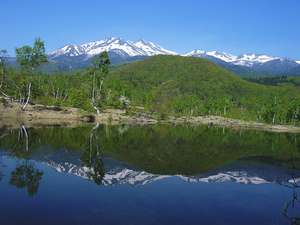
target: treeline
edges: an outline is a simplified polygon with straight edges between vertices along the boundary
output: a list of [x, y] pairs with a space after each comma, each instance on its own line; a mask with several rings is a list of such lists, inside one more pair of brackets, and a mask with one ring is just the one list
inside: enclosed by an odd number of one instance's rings
[[249, 81], [257, 83], [267, 85], [277, 86], [290, 85], [298, 87], [300, 86], [300, 77], [296, 76], [277, 76], [273, 77], [248, 77], [244, 79]]
[[[298, 79], [283, 77], [274, 79], [268, 78], [250, 82], [244, 80], [224, 69], [206, 60], [186, 57], [172, 56], [156, 56], [142, 61], [120, 66], [112, 71], [108, 54], [104, 52], [94, 57], [90, 66], [85, 69], [70, 73], [62, 73], [46, 74], [37, 69], [47, 62], [44, 43], [41, 39], [36, 39], [33, 46], [25, 46], [16, 49], [16, 57], [20, 67], [16, 68], [10, 68], [6, 60], [8, 56], [5, 51], [1, 51], [0, 58], [0, 94], [5, 101], [15, 101], [20, 103], [20, 107], [25, 111], [28, 104], [38, 103], [48, 105], [76, 107], [90, 112], [99, 113], [106, 108], [126, 108], [128, 112], [136, 112], [137, 108], [158, 118], [164, 119], [170, 116], [187, 116], [216, 115], [234, 118], [277, 124], [300, 124], [300, 93], [298, 89]], [[256, 83], [271, 84], [277, 84], [268, 86]]]

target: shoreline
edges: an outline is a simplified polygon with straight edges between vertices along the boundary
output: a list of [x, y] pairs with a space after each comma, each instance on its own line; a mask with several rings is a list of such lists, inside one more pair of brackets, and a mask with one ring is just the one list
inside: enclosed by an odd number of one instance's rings
[[242, 129], [251, 130], [264, 131], [280, 133], [300, 133], [300, 127], [289, 125], [275, 125], [269, 124], [250, 121], [246, 121], [242, 120], [229, 118], [218, 116], [210, 116], [187, 117], [183, 117], [175, 118], [173, 122], [173, 120], [169, 120], [167, 121], [168, 123], [179, 124], [202, 125], [206, 125], [214, 127], [224, 127], [234, 129]]
[[16, 126], [18, 124], [32, 127], [39, 126], [37, 127], [46, 126], [63, 126], [74, 127], [86, 124], [95, 124], [93, 123], [118, 125], [119, 124], [145, 125], [158, 124], [172, 124], [174, 125], [185, 124], [198, 126], [203, 125], [219, 127], [226, 127], [234, 129], [239, 129], [256, 130], [283, 133], [300, 133], [300, 127], [289, 125], [276, 125], [254, 122], [245, 121], [236, 119], [227, 118], [219, 116], [208, 116], [186, 117], [171, 117], [165, 120], [159, 120], [144, 116], [132, 116], [126, 115], [126, 110], [112, 109], [105, 110], [99, 115], [86, 112], [76, 108], [66, 107], [47, 106], [36, 104], [30, 104], [24, 111], [17, 103], [7, 102], [3, 103], [3, 100], [0, 104], [0, 128], [4, 127], [8, 128]]

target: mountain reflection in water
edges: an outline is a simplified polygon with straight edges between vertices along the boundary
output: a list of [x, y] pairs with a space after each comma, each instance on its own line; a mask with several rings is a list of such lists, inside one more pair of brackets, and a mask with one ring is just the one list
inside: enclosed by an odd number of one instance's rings
[[[45, 205], [51, 208], [53, 213], [58, 213], [60, 206], [48, 199], [55, 195], [54, 191], [60, 185], [69, 190], [59, 201], [63, 201], [63, 206], [68, 200], [76, 204], [89, 203], [92, 211], [67, 212], [68, 217], [60, 216], [59, 224], [93, 224], [101, 217], [107, 224], [199, 224], [199, 222], [214, 224], [262, 224], [299, 224], [300, 204], [298, 199], [300, 179], [300, 136], [296, 134], [282, 134], [254, 131], [238, 131], [222, 128], [159, 125], [147, 126], [97, 126], [92, 127], [64, 128], [57, 127], [47, 128], [26, 128], [22, 126], [18, 129], [9, 130], [2, 127], [0, 138], [0, 197], [9, 197], [16, 202], [27, 205], [33, 205], [27, 209], [28, 213], [19, 218], [28, 218], [35, 209], [34, 203], [44, 199], [41, 208]], [[18, 224], [19, 219], [10, 217], [16, 206], [5, 208], [2, 201], [0, 208], [7, 216], [0, 216], [0, 221], [6, 224]], [[105, 194], [114, 202], [102, 206], [101, 213], [96, 210], [100, 203], [96, 200], [84, 195], [82, 191], [92, 193], [96, 196]], [[131, 207], [115, 199], [117, 195], [127, 194], [131, 199]], [[113, 211], [111, 207], [123, 209], [119, 214], [120, 220], [111, 217], [109, 209]], [[185, 215], [176, 213], [178, 203], [190, 210]], [[37, 224], [45, 219], [45, 215], [41, 214], [27, 224]], [[127, 217], [133, 213], [134, 208], [140, 215], [130, 221]], [[203, 214], [195, 211], [195, 207], [203, 210]], [[171, 189], [182, 190], [174, 195]], [[57, 222], [53, 218], [44, 224]], [[28, 194], [29, 198], [24, 198], [24, 192]], [[152, 197], [144, 196], [148, 191]], [[269, 204], [275, 206], [267, 208], [265, 204]], [[159, 198], [164, 198], [165, 202], [160, 202]], [[230, 210], [235, 208], [234, 216]], [[85, 217], [92, 212], [92, 217]], [[155, 208], [163, 207], [157, 212]], [[116, 188], [120, 194], [115, 193]], [[228, 219], [228, 215], [234, 218]]]

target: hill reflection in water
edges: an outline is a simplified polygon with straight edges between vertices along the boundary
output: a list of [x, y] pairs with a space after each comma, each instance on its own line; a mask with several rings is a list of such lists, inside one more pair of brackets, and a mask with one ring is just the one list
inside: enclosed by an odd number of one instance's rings
[[[29, 205], [39, 202], [42, 209], [46, 204], [55, 214], [70, 200], [79, 205], [86, 201], [95, 210], [101, 203], [89, 195], [102, 196], [113, 201], [109, 204], [101, 205], [106, 214], [96, 213], [86, 220], [92, 223], [100, 217], [112, 224], [123, 224], [129, 222], [128, 217], [135, 210], [141, 215], [136, 218], [135, 223], [151, 224], [155, 223], [166, 224], [167, 215], [171, 216], [173, 224], [199, 224], [195, 221], [215, 221], [215, 224], [223, 224], [228, 214], [233, 215], [231, 209], [236, 211], [239, 215], [234, 214], [235, 218], [230, 220], [230, 224], [254, 224], [269, 224], [270, 219], [281, 224], [297, 224], [298, 200], [300, 173], [299, 134], [281, 134], [253, 131], [238, 131], [222, 128], [158, 125], [151, 126], [104, 126], [69, 128], [52, 127], [48, 128], [26, 129], [26, 135], [23, 128], [12, 130], [2, 129], [0, 144], [1, 153], [0, 164], [0, 194], [5, 200], [8, 196], [21, 204]], [[70, 215], [62, 224], [75, 224], [91, 211], [77, 212], [79, 219], [67, 210]], [[179, 217], [176, 213], [178, 203], [191, 210], [185, 216]], [[109, 219], [114, 209], [110, 213], [111, 206], [124, 211], [118, 213], [123, 220]], [[48, 198], [57, 194], [60, 186], [62, 190], [58, 200], [62, 205], [58, 205]], [[3, 221], [7, 224], [15, 224], [18, 219], [4, 217]], [[118, 200], [127, 193], [131, 200], [123, 203]], [[10, 215], [15, 206], [5, 209], [1, 205], [0, 209]], [[45, 215], [41, 214], [31, 224], [37, 224], [41, 220], [45, 219]], [[212, 216], [216, 210], [211, 204], [218, 209], [219, 218]], [[194, 207], [204, 210], [202, 214], [196, 213]], [[27, 208], [29, 215], [34, 211], [35, 207]], [[24, 192], [19, 190], [24, 190], [30, 198], [24, 198]], [[148, 209], [153, 218], [149, 221]], [[155, 206], [163, 211], [153, 210]], [[266, 207], [270, 204], [275, 207]], [[167, 213], [163, 217], [162, 212]]]

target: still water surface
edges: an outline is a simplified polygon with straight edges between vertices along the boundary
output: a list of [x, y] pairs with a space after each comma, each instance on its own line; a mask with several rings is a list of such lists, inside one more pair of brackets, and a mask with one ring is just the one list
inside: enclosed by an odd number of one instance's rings
[[293, 134], [278, 134], [254, 131], [235, 131], [230, 129], [181, 126], [156, 125], [152, 126], [104, 126], [69, 128], [40, 128], [0, 129], [0, 224], [11, 225], [45, 225], [49, 224], [74, 225], [119, 224], [210, 224], [251, 225], [256, 224], [269, 225], [300, 224], [300, 203], [298, 199], [300, 180], [300, 136]]

